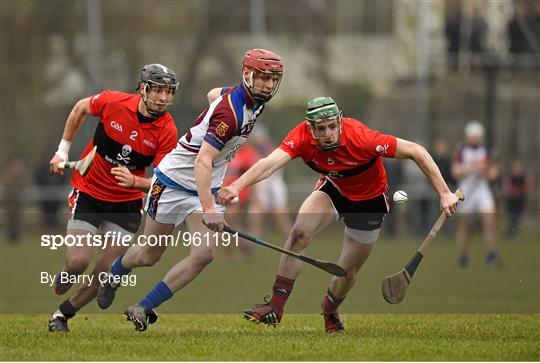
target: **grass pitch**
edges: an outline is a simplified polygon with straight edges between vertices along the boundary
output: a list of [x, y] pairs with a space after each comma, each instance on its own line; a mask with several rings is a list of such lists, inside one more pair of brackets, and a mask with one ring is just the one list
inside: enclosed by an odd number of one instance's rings
[[119, 315], [103, 315], [93, 314], [81, 315], [70, 322], [73, 330], [70, 334], [50, 334], [45, 330], [46, 315], [7, 315], [1, 315], [0, 343], [3, 360], [83, 361], [88, 360], [188, 360], [192, 361], [213, 360], [287, 361], [292, 360], [327, 361], [341, 360], [400, 361], [444, 360], [461, 361], [503, 361], [540, 360], [540, 315], [343, 315], [347, 331], [345, 335], [326, 335], [323, 331], [322, 317], [315, 315], [286, 315], [280, 327], [274, 328], [249, 323], [240, 316], [227, 314], [195, 315], [163, 314], [155, 325], [151, 325], [147, 331], [142, 333], [133, 330], [133, 326]]
[[[270, 292], [279, 255], [259, 247], [249, 263], [224, 259], [221, 249], [216, 259], [198, 278], [158, 309], [161, 318], [144, 333], [136, 332], [122, 314], [124, 307], [135, 303], [159, 280], [173, 264], [187, 254], [187, 248], [171, 248], [155, 267], [136, 270], [137, 286], [120, 288], [114, 304], [105, 314], [92, 302], [70, 321], [71, 332], [67, 334], [52, 334], [47, 331], [48, 316], [71, 292], [61, 297], [54, 295], [51, 287], [40, 283], [40, 272], [56, 273], [64, 262], [64, 250], [50, 251], [39, 246], [39, 236], [30, 235], [19, 245], [0, 244], [0, 360], [86, 361], [91, 360], [123, 361], [140, 360], [257, 360], [355, 361], [359, 360], [410, 361], [438, 360], [467, 361], [505, 361], [540, 360], [540, 234], [537, 227], [514, 242], [499, 240], [503, 267], [492, 271], [485, 264], [483, 247], [477, 237], [471, 247], [471, 265], [464, 269], [456, 265], [457, 252], [452, 236], [439, 235], [415, 275], [405, 300], [399, 305], [386, 304], [381, 296], [380, 285], [384, 277], [399, 270], [413, 254], [422, 238], [380, 239], [374, 252], [360, 272], [357, 283], [341, 307], [347, 332], [342, 336], [329, 336], [324, 333], [323, 322], [318, 312], [331, 276], [305, 265], [287, 305], [287, 313], [277, 329], [244, 321], [240, 311], [262, 301], [262, 297]], [[308, 250], [309, 255], [323, 260], [337, 261], [342, 239], [342, 226], [318, 236]], [[265, 240], [281, 245], [279, 236], [265, 236]]]
[[[503, 267], [492, 271], [486, 266], [483, 247], [479, 238], [474, 239], [471, 248], [471, 265], [465, 269], [457, 266], [457, 252], [453, 238], [442, 235], [437, 238], [420, 265], [408, 290], [406, 299], [399, 305], [386, 304], [381, 295], [381, 282], [387, 276], [400, 270], [413, 254], [422, 238], [380, 239], [372, 254], [359, 273], [357, 282], [341, 308], [343, 313], [362, 314], [540, 314], [540, 232], [536, 230], [523, 235], [520, 240], [513, 242], [500, 241], [499, 246]], [[225, 259], [221, 246], [215, 260], [192, 282], [159, 308], [159, 313], [184, 314], [239, 314], [242, 310], [262, 301], [263, 296], [270, 294], [280, 254], [265, 248], [255, 246], [254, 256], [247, 262]], [[61, 297], [55, 295], [49, 285], [40, 283], [40, 273], [44, 271], [54, 275], [65, 264], [64, 249], [52, 251], [39, 246], [39, 236], [31, 236], [19, 245], [0, 244], [0, 314], [47, 314], [55, 310], [75, 289]], [[145, 295], [164, 276], [171, 266], [188, 254], [187, 247], [170, 247], [158, 264], [150, 268], [134, 269], [137, 280], [136, 286], [121, 287], [114, 304], [107, 312], [121, 315], [125, 306], [132, 305]], [[331, 278], [329, 274], [306, 265], [297, 281], [292, 295], [287, 304], [287, 312], [295, 314], [316, 314], [320, 312], [320, 304]], [[317, 237], [307, 251], [307, 255], [323, 260], [338, 261], [344, 230], [339, 226]], [[85, 307], [82, 313], [103, 313], [94, 302]], [[263, 238], [280, 246], [282, 237], [274, 235]]]

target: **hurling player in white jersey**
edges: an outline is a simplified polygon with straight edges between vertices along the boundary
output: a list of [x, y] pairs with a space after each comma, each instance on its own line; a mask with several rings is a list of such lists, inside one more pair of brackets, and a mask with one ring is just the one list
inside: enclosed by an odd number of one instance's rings
[[[222, 231], [225, 224], [223, 214], [224, 208], [216, 203], [215, 194], [223, 182], [228, 162], [232, 160], [253, 129], [257, 118], [278, 89], [283, 72], [283, 63], [279, 55], [265, 49], [251, 49], [245, 54], [242, 66], [242, 83], [236, 87], [211, 90], [209, 99], [217, 97], [197, 118], [187, 133], [180, 138], [176, 148], [169, 153], [155, 170], [149, 197], [146, 204], [147, 215], [144, 235], [170, 235], [175, 227], [183, 223], [185, 232], [193, 236], [200, 236], [212, 231]], [[172, 267], [162, 280], [136, 304], [127, 308], [125, 313], [140, 332], [157, 319], [154, 309], [194, 279], [214, 259], [216, 240], [202, 241], [202, 243], [191, 243], [189, 255]], [[167, 245], [147, 246], [135, 244], [112, 264], [109, 274], [111, 280], [126, 275], [135, 267], [154, 265], [166, 249]], [[112, 304], [118, 283], [104, 283], [98, 291], [98, 305], [104, 310]]]
[[468, 252], [471, 216], [478, 213], [481, 219], [484, 242], [486, 250], [486, 260], [488, 265], [493, 268], [498, 266], [499, 260], [495, 244], [495, 202], [489, 186], [489, 180], [493, 178], [496, 170], [490, 158], [488, 150], [484, 144], [484, 127], [478, 121], [470, 121], [465, 128], [466, 144], [459, 149], [454, 156], [452, 167], [453, 176], [458, 180], [459, 187], [467, 197], [458, 208], [459, 217], [457, 227], [457, 241], [460, 252], [458, 264], [463, 267], [469, 265], [469, 257]]

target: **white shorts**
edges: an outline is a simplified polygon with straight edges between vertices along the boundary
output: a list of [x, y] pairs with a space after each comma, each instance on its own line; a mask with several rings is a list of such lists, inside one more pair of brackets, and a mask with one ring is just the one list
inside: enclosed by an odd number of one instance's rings
[[263, 210], [268, 211], [279, 208], [285, 207], [287, 204], [287, 186], [282, 175], [275, 173], [267, 179], [260, 182], [255, 185], [255, 191], [257, 200], [259, 201]]
[[[150, 192], [145, 205], [145, 210], [149, 217], [160, 223], [178, 225], [184, 222], [188, 215], [195, 211], [202, 211], [202, 207], [198, 196], [186, 191], [169, 187], [164, 184], [154, 175], [151, 184]], [[220, 213], [224, 213], [225, 209], [222, 205], [217, 204], [214, 196], [214, 202], [216, 210]]]
[[457, 211], [459, 213], [476, 213], [490, 211], [495, 211], [495, 205], [493, 196], [489, 187], [487, 184], [482, 184], [477, 187], [473, 188], [469, 188], [463, 187], [462, 190], [465, 196], [465, 200], [459, 203]]

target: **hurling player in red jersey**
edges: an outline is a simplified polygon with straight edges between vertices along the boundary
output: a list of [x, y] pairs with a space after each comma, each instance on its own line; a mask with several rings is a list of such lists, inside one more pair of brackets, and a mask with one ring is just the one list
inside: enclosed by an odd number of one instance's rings
[[67, 321], [96, 296], [100, 273], [106, 271], [114, 259], [126, 251], [127, 247], [120, 244], [111, 245], [112, 239], [108, 240], [106, 246], [100, 246], [94, 270], [88, 275], [82, 275], [88, 267], [92, 257], [91, 236], [99, 233], [120, 238], [135, 235], [141, 222], [144, 192], [149, 191], [150, 179], [145, 177], [145, 168], [152, 165], [157, 166], [162, 158], [176, 145], [178, 134], [173, 118], [167, 111], [167, 107], [172, 104], [174, 96], [179, 84], [174, 71], [160, 64], [150, 64], [143, 67], [137, 95], [107, 90], [77, 102], [68, 117], [58, 150], [50, 161], [51, 171], [63, 174], [63, 170], [58, 167], [59, 162], [68, 160], [68, 154], [71, 142], [87, 116], [92, 115], [100, 118], [94, 136], [83, 152], [82, 158], [97, 145], [97, 152], [90, 170], [84, 178], [75, 170], [71, 182], [74, 188], [69, 197], [71, 215], [67, 227], [67, 235], [80, 239], [81, 243], [67, 248], [65, 267], [55, 277], [54, 290], [59, 295], [66, 293], [75, 282], [82, 282], [76, 293], [62, 303], [49, 319], [49, 331], [69, 331]]
[[[439, 195], [442, 210], [449, 216], [454, 214], [458, 199], [448, 188], [431, 156], [423, 147], [417, 144], [372, 130], [355, 119], [342, 117], [342, 112], [330, 97], [318, 97], [307, 104], [306, 120], [293, 129], [282, 142], [269, 156], [260, 160], [241, 177], [218, 192], [218, 203], [230, 203], [242, 189], [266, 178], [296, 157], [300, 157], [310, 167], [323, 175], [314, 190], [302, 204], [295, 222], [284, 247], [296, 253], [302, 254], [314, 236], [337, 220], [343, 217], [345, 224], [345, 233], [342, 251], [338, 262], [348, 273], [346, 277], [340, 278], [334, 277], [322, 301], [322, 306], [326, 333], [344, 332], [344, 327], [339, 318], [338, 307], [355, 283], [357, 273], [370, 254], [377, 238], [385, 215], [388, 211], [387, 180], [381, 157], [388, 157], [414, 160], [428, 178]], [[300, 272], [301, 261], [282, 255], [273, 288], [273, 294], [270, 301], [245, 311], [244, 316], [253, 322], [276, 325], [280, 322], [287, 299]]]

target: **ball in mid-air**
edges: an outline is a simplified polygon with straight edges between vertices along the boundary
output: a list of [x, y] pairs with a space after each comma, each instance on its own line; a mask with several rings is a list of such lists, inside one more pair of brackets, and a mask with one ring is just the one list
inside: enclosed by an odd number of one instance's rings
[[396, 203], [403, 203], [407, 202], [408, 198], [407, 193], [401, 190], [399, 190], [395, 192], [393, 196], [393, 201]]

